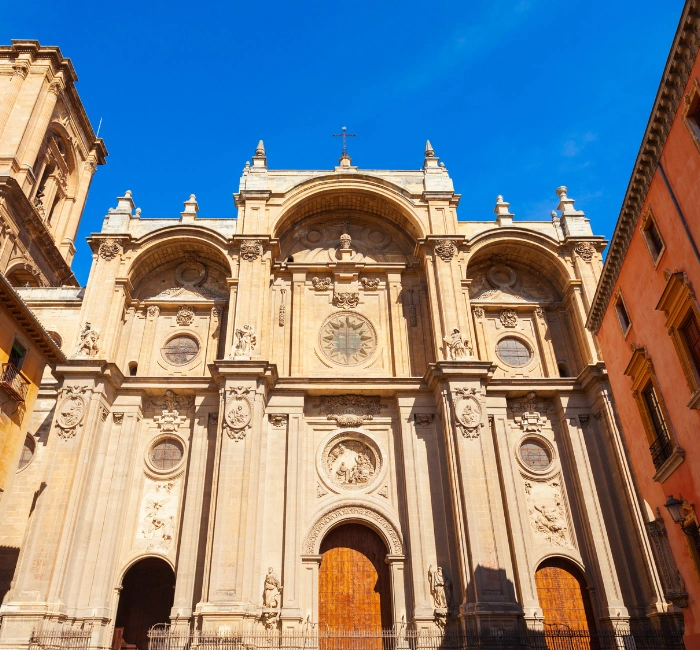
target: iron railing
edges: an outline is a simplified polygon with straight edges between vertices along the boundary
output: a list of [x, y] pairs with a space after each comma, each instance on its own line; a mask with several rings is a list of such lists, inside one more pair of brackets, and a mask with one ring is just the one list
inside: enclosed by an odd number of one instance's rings
[[29, 650], [87, 650], [90, 646], [90, 641], [92, 633], [92, 627], [80, 628], [74, 628], [66, 626], [47, 628], [32, 632], [29, 642]]
[[149, 631], [149, 650], [469, 650], [474, 648], [496, 650], [685, 650], [681, 633], [650, 631], [632, 633], [620, 631], [598, 633], [559, 627], [545, 626], [545, 630], [504, 630], [470, 634], [456, 630], [426, 631], [411, 629], [369, 631], [365, 630], [339, 631], [314, 629], [296, 633], [285, 631], [199, 631], [173, 630], [166, 626], [156, 626]]
[[6, 390], [15, 401], [23, 402], [26, 398], [29, 384], [17, 367], [10, 363], [4, 363], [2, 366], [2, 371], [0, 375], [0, 386]]
[[657, 437], [649, 448], [654, 466], [658, 470], [673, 453], [673, 445], [667, 434], [662, 434]]

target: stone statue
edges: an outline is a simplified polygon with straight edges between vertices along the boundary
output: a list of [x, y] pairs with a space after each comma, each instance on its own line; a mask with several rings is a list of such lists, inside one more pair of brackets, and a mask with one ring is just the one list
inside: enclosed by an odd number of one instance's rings
[[251, 357], [257, 343], [257, 338], [253, 326], [249, 325], [245, 325], [241, 328], [236, 329], [236, 333], [237, 341], [233, 353], [233, 357]]
[[78, 337], [78, 342], [75, 353], [76, 356], [85, 356], [92, 357], [96, 355], [99, 350], [97, 343], [100, 335], [98, 331], [92, 328], [90, 322], [86, 321]]
[[264, 583], [263, 600], [263, 607], [271, 609], [277, 608], [281, 605], [280, 600], [282, 588], [280, 581], [276, 574], [274, 572], [272, 567], [269, 567]]
[[452, 333], [449, 337], [444, 337], [444, 342], [446, 343], [449, 353], [450, 360], [467, 360], [472, 358], [472, 347], [468, 340], [463, 336], [458, 328], [454, 328]]
[[447, 609], [450, 605], [452, 593], [452, 586], [450, 582], [445, 576], [441, 567], [439, 566], [435, 569], [430, 565], [428, 574], [431, 592], [436, 609]]

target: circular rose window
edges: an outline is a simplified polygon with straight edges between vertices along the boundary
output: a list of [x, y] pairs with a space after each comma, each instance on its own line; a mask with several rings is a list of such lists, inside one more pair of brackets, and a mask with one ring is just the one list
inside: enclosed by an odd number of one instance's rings
[[342, 434], [331, 439], [325, 447], [322, 453], [322, 464], [326, 475], [332, 484], [347, 490], [355, 490], [365, 488], [373, 484], [381, 470], [381, 455], [375, 443], [366, 435], [359, 433], [355, 434]]
[[322, 325], [319, 337], [321, 349], [326, 357], [335, 363], [348, 366], [361, 364], [369, 359], [375, 351], [377, 344], [376, 334], [370, 322], [362, 316], [352, 313], [340, 313], [331, 317]]
[[174, 365], [183, 365], [192, 361], [199, 354], [199, 343], [193, 337], [182, 335], [184, 336], [177, 336], [169, 340], [162, 349], [161, 352], [165, 360]]
[[535, 439], [527, 439], [520, 445], [520, 455], [523, 462], [526, 466], [533, 470], [538, 471], [546, 470], [551, 464], [551, 458], [549, 450], [543, 442]]
[[507, 337], [500, 340], [496, 346], [496, 352], [500, 360], [513, 367], [522, 367], [527, 365], [532, 358], [532, 354], [528, 346], [519, 339], [512, 337]]
[[166, 438], [158, 441], [150, 450], [149, 457], [151, 463], [157, 470], [168, 470], [177, 466], [183, 458], [183, 446], [176, 438]]

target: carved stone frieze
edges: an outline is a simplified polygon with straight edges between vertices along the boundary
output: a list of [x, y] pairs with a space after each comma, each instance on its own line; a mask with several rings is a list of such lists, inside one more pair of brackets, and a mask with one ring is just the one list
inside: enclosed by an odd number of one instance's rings
[[329, 290], [333, 283], [330, 277], [321, 278], [315, 277], [312, 280], [312, 285], [315, 290], [320, 291], [325, 291]]
[[75, 437], [78, 428], [82, 425], [87, 408], [87, 404], [85, 395], [89, 389], [85, 386], [67, 386], [62, 389], [61, 394], [62, 398], [57, 409], [56, 424], [58, 436], [65, 440]]
[[344, 309], [355, 308], [359, 303], [359, 293], [355, 292], [345, 292], [335, 293], [334, 291], [333, 298], [333, 305], [339, 308]]
[[148, 401], [148, 408], [155, 410], [161, 410], [186, 412], [194, 405], [194, 399], [192, 396], [178, 395], [168, 388], [163, 396], [152, 396]]
[[360, 433], [348, 432], [332, 437], [325, 446], [321, 454], [321, 471], [331, 485], [344, 490], [355, 490], [367, 488], [374, 483], [381, 472], [383, 458], [377, 445], [370, 437]]
[[435, 247], [435, 253], [445, 262], [449, 263], [457, 252], [457, 248], [455, 244], [452, 240], [441, 240]]
[[525, 481], [524, 485], [525, 489], [528, 513], [532, 529], [537, 537], [544, 541], [557, 546], [570, 546], [566, 513], [561, 488], [560, 479], [556, 478], [547, 482]]
[[176, 528], [176, 523], [178, 508], [178, 500], [175, 489], [176, 481], [155, 481], [147, 479], [140, 511], [136, 539], [136, 547], [140, 549], [165, 554], [172, 550]]
[[585, 262], [590, 263], [595, 253], [595, 249], [587, 242], [579, 242], [575, 245], [574, 250]]
[[239, 386], [228, 390], [223, 424], [223, 428], [227, 435], [235, 441], [239, 441], [245, 438], [247, 432], [251, 425], [253, 407], [249, 397], [250, 389], [247, 387]]
[[518, 323], [518, 319], [517, 312], [512, 309], [502, 309], [499, 318], [504, 327], [513, 328], [517, 327]]
[[547, 418], [542, 416], [551, 409], [551, 401], [546, 398], [539, 398], [534, 392], [530, 392], [524, 397], [508, 400], [508, 409], [514, 414], [514, 420], [520, 427], [524, 433], [541, 433], [543, 426], [547, 423]]
[[108, 261], [113, 259], [121, 253], [121, 246], [118, 240], [110, 238], [102, 241], [99, 246], [98, 253], [101, 258]]
[[78, 337], [78, 340], [75, 351], [75, 356], [82, 357], [95, 357], [100, 349], [97, 343], [100, 337], [99, 332], [95, 329], [92, 328], [91, 323], [86, 321]]
[[380, 283], [380, 279], [378, 278], [371, 279], [367, 278], [363, 278], [359, 281], [363, 289], [369, 291], [376, 291]]
[[380, 411], [380, 396], [344, 395], [322, 396], [319, 406], [322, 413], [326, 415], [328, 420], [334, 420], [339, 427], [359, 427], [366, 421], [372, 420], [374, 415], [378, 415]]
[[186, 306], [179, 306], [176, 317], [176, 321], [179, 326], [187, 326], [191, 325], [194, 320], [195, 314], [194, 310], [190, 307]]
[[481, 428], [483, 428], [483, 408], [477, 396], [478, 394], [476, 388], [457, 388], [453, 397], [454, 409], [454, 413], [458, 428], [464, 437], [472, 439], [479, 437]]
[[241, 257], [249, 262], [253, 262], [261, 256], [262, 252], [262, 242], [259, 240], [248, 240], [241, 242], [240, 253]]
[[389, 521], [378, 512], [367, 507], [357, 505], [341, 507], [328, 512], [315, 522], [305, 539], [302, 548], [304, 554], [314, 554], [317, 550], [317, 540], [324, 537], [326, 530], [334, 526], [336, 522], [344, 520], [369, 520], [380, 530], [384, 533], [388, 542], [390, 553], [394, 555], [403, 555], [403, 544], [399, 533]]

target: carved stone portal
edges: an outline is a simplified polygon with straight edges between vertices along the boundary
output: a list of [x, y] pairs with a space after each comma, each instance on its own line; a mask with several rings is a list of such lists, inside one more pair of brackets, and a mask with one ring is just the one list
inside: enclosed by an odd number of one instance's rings
[[245, 438], [247, 432], [250, 427], [252, 416], [252, 405], [248, 397], [251, 389], [241, 386], [228, 390], [227, 402], [223, 425], [224, 430], [231, 439], [239, 441]]
[[333, 437], [324, 447], [321, 458], [323, 472], [326, 478], [332, 485], [347, 490], [356, 490], [368, 487], [374, 483], [381, 470], [382, 462], [381, 454], [376, 444], [368, 436], [358, 433], [356, 434], [343, 434]]
[[325, 414], [328, 420], [334, 420], [338, 426], [345, 427], [357, 427], [362, 425], [365, 421], [372, 420], [374, 415], [378, 415], [380, 411], [380, 396], [370, 396], [354, 395], [350, 395], [345, 395], [323, 396], [319, 405], [321, 412]]

